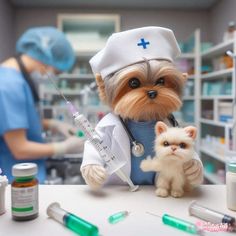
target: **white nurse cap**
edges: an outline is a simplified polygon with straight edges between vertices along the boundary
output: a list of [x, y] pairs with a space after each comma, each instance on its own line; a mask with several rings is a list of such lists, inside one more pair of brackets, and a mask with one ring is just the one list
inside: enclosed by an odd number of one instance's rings
[[174, 34], [172, 30], [165, 28], [151, 26], [153, 27], [144, 27], [112, 34], [109, 38], [104, 48], [91, 58], [90, 63], [94, 74], [99, 73], [103, 79], [107, 76], [129, 65], [143, 61], [144, 61], [144, 58], [148, 60], [155, 59], [161, 59], [168, 60], [173, 62], [176, 57], [180, 54], [180, 50]]

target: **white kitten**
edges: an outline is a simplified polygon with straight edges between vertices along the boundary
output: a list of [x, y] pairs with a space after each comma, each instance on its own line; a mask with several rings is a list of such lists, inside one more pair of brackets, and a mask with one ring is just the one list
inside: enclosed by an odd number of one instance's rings
[[197, 131], [195, 127], [191, 126], [184, 128], [169, 128], [165, 123], [161, 122], [157, 122], [155, 129], [156, 134], [155, 147], [156, 156], [153, 159], [149, 158], [141, 162], [140, 168], [145, 172], [150, 171], [155, 171], [160, 172], [155, 184], [157, 188], [156, 195], [162, 197], [167, 197], [170, 192], [173, 197], [181, 197], [184, 193], [184, 189], [188, 184], [184, 174], [183, 168], [183, 164], [189, 160], [193, 159], [194, 153], [194, 140], [196, 136]]

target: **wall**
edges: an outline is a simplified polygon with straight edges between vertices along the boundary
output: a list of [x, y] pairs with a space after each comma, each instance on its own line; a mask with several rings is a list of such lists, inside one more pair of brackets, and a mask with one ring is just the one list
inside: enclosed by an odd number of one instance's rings
[[227, 30], [227, 26], [229, 21], [235, 21], [236, 23], [236, 1], [234, 0], [221, 0], [212, 8], [209, 14], [209, 20], [210, 18], [209, 27], [209, 32], [210, 32], [209, 36], [211, 40], [215, 43], [218, 43], [222, 41], [223, 35], [226, 30]]
[[16, 8], [15, 23], [16, 37], [19, 37], [20, 34], [29, 27], [35, 26], [48, 25], [52, 25], [56, 26], [57, 18], [57, 13], [116, 13], [121, 15], [121, 30], [126, 30], [132, 28], [153, 25], [168, 27], [174, 30], [176, 36], [178, 41], [184, 40], [197, 28], [201, 28], [202, 32], [202, 36], [204, 40], [208, 40], [208, 11], [191, 11], [169, 10], [123, 10], [125, 9], [109, 10], [104, 11], [98, 10], [94, 11], [90, 9], [78, 9], [78, 10], [54, 8], [49, 9], [43, 8]]
[[0, 62], [2, 61], [8, 57], [13, 55], [14, 51], [14, 39], [15, 37], [13, 29], [14, 13], [12, 8], [8, 0], [0, 0], [0, 30], [1, 28], [0, 37]]
[[151, 25], [157, 25], [172, 28], [175, 32], [178, 41], [184, 40], [186, 38], [192, 33], [195, 28], [201, 28], [202, 41], [213, 41], [214, 43], [218, 43], [222, 41], [223, 34], [227, 27], [228, 22], [232, 20], [236, 21], [236, 0], [220, 0], [211, 10], [207, 11], [159, 10], [146, 9], [144, 10], [135, 10], [115, 9], [102, 11], [102, 10], [81, 9], [55, 8], [16, 8], [13, 10], [7, 0], [0, 0], [0, 25], [1, 29], [0, 40], [0, 60], [10, 55], [14, 52], [14, 44], [17, 38], [28, 28], [33, 26], [50, 25], [56, 26], [57, 22], [57, 13], [116, 13], [121, 15], [121, 29], [124, 30], [136, 27]]

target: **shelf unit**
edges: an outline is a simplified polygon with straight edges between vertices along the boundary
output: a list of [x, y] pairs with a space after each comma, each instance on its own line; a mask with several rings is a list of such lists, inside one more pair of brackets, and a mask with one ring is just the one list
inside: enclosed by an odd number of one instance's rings
[[[105, 105], [101, 104], [96, 90], [89, 90], [89, 85], [95, 82], [95, 79], [89, 64], [89, 59], [104, 47], [107, 40], [110, 35], [120, 30], [120, 16], [115, 14], [59, 14], [57, 19], [58, 27], [64, 33], [74, 49], [76, 56], [76, 61], [72, 71], [59, 75], [56, 82], [60, 90], [65, 96], [82, 114], [86, 116], [91, 123], [95, 126], [104, 115], [109, 112], [109, 108]], [[62, 120], [68, 123], [73, 123], [73, 120], [68, 111], [66, 104], [51, 83], [48, 80], [48, 83], [41, 84], [39, 90], [40, 102], [40, 110], [43, 118], [50, 118]], [[60, 169], [72, 169], [73, 177], [69, 172], [67, 177], [59, 175], [63, 179], [64, 183], [71, 184], [79, 184], [83, 183], [81, 176], [80, 167], [82, 154], [77, 155], [66, 155], [61, 158], [53, 159], [47, 161], [48, 169], [55, 168], [59, 174], [64, 172]], [[64, 166], [64, 159], [68, 160], [65, 168]], [[50, 134], [45, 136], [50, 139]], [[49, 180], [53, 178], [53, 176], [49, 176]]]
[[235, 39], [231, 39], [231, 40], [224, 42], [218, 44], [212, 47], [206, 51], [202, 53], [201, 52], [201, 57], [204, 58], [212, 58], [221, 54], [223, 54], [228, 50], [232, 49], [235, 43]]
[[222, 179], [215, 174], [209, 173], [205, 171], [204, 172], [204, 176], [207, 180], [213, 184], [220, 184], [218, 185], [222, 184], [223, 184], [223, 183]]
[[[180, 111], [175, 114], [177, 119], [181, 126], [194, 125], [199, 129], [199, 117], [198, 115], [200, 111], [198, 95], [199, 93], [199, 84], [198, 82], [200, 78], [200, 30], [196, 29], [192, 35], [185, 41], [192, 44], [191, 52], [182, 53], [178, 58], [176, 63], [178, 68], [183, 72], [188, 73], [190, 72], [188, 79], [186, 83], [186, 88], [182, 97], [183, 105]], [[199, 144], [198, 139], [196, 143], [196, 147], [198, 150]]]
[[[101, 117], [100, 118], [101, 112], [106, 113], [109, 111], [108, 107], [101, 105], [96, 91], [86, 92], [88, 87], [95, 79], [90, 67], [89, 62], [90, 58], [98, 51], [103, 48], [108, 38], [111, 34], [120, 30], [120, 16], [116, 14], [59, 14], [57, 20], [59, 29], [64, 32], [71, 44], [75, 52], [77, 58], [73, 70], [69, 73], [64, 73], [58, 76], [58, 80], [57, 83], [62, 93], [71, 101], [71, 100], [80, 111], [89, 118], [92, 123], [97, 123]], [[40, 107], [44, 116], [47, 118], [54, 118], [66, 120], [68, 122], [72, 122], [66, 113], [66, 104], [61, 99], [54, 87], [44, 84], [40, 88], [40, 97], [43, 101]], [[92, 118], [93, 114], [97, 119]]]
[[[194, 81], [194, 88], [192, 93], [186, 92], [182, 98], [183, 102], [183, 107], [181, 110], [182, 114], [180, 116], [177, 112], [177, 118], [182, 126], [193, 125], [197, 127], [198, 131], [198, 136], [196, 148], [203, 162], [205, 169], [204, 173], [205, 179], [214, 184], [222, 184], [224, 180], [224, 176], [225, 164], [228, 157], [228, 153], [232, 147], [232, 142], [236, 143], [232, 138], [232, 133], [233, 121], [229, 114], [229, 110], [232, 109], [232, 104], [235, 94], [235, 73], [233, 69], [235, 65], [231, 63], [231, 66], [225, 66], [222, 63], [223, 59], [217, 59], [224, 55], [227, 50], [232, 50], [235, 54], [236, 50], [236, 38], [216, 45], [201, 53], [200, 50], [200, 30], [196, 30], [192, 37], [193, 48], [192, 52], [184, 53], [180, 56], [179, 60], [191, 61], [193, 65], [193, 69], [194, 73], [187, 79], [190, 81]], [[190, 120], [185, 118], [186, 113], [184, 109], [187, 104], [187, 109], [194, 119]], [[221, 62], [218, 69], [216, 61], [217, 62]], [[209, 71], [213, 67], [217, 69]], [[205, 73], [201, 74], [203, 69]], [[186, 72], [186, 70], [181, 71]]]
[[[232, 121], [226, 122], [222, 122], [219, 118], [219, 107], [222, 102], [229, 102], [232, 104], [234, 92], [236, 87], [235, 82], [235, 73], [233, 68], [222, 68], [219, 70], [210, 72], [206, 74], [201, 74], [201, 69], [204, 64], [223, 54], [228, 50], [236, 51], [236, 39], [221, 43], [200, 54], [200, 30], [198, 29], [193, 33], [194, 44], [193, 51], [181, 55], [177, 60], [184, 60], [192, 62], [194, 73], [189, 75], [188, 80], [193, 87], [192, 93], [187, 92], [183, 95], [183, 102], [182, 115], [175, 116], [182, 126], [193, 125], [197, 127], [198, 133], [198, 138], [196, 144], [196, 148], [202, 160], [204, 165], [209, 167], [209, 163], [213, 163], [215, 166], [214, 172], [210, 172], [207, 168], [204, 171], [205, 178], [210, 182], [216, 184], [223, 184], [223, 178], [217, 175], [217, 170], [222, 171], [225, 167], [227, 152], [230, 148], [231, 144], [232, 128]], [[91, 57], [97, 52], [98, 48], [90, 47], [84, 43], [82, 49], [75, 48], [77, 59], [76, 66], [71, 73], [63, 74], [59, 76], [58, 84], [62, 81], [66, 81], [70, 84], [80, 84], [72, 90], [65, 89], [61, 86], [64, 93], [78, 103], [78, 107], [83, 106], [83, 113], [88, 115], [90, 113], [107, 112], [108, 108], [100, 104], [99, 105], [87, 104], [85, 107], [81, 100], [83, 96], [82, 89], [87, 85], [94, 81], [94, 77], [89, 67], [88, 62]], [[204, 83], [216, 83], [217, 81], [219, 84], [231, 82], [231, 94], [225, 93], [220, 94], [214, 93], [204, 93]], [[63, 17], [66, 22], [67, 27], [70, 29], [77, 25], [72, 22], [82, 18], [75, 15], [62, 15], [58, 19], [58, 25], [61, 30], [65, 30], [63, 23]], [[64, 109], [63, 114], [67, 112], [66, 107], [62, 105], [49, 104], [45, 103], [42, 108], [48, 111], [54, 110], [57, 112]], [[224, 140], [221, 146], [213, 145], [207, 145], [206, 140], [208, 134], [217, 137], [221, 137], [221, 140]], [[53, 90], [44, 87], [41, 99], [45, 94], [50, 98], [57, 99], [58, 95]], [[192, 120], [185, 117], [184, 110], [185, 105], [188, 105], [191, 109]], [[113, 21], [115, 31], [119, 31], [120, 24], [119, 17], [114, 16]], [[210, 110], [204, 117], [201, 111]], [[111, 14], [107, 19], [112, 20]], [[71, 28], [71, 21], [74, 26]], [[52, 116], [56, 115], [52, 111]], [[95, 124], [98, 121], [93, 120]]]
[[225, 127], [225, 128], [232, 127], [232, 123], [228, 123], [217, 121], [212, 120], [208, 119], [202, 119], [204, 118], [200, 119], [200, 123], [211, 125]]
[[236, 52], [236, 37], [235, 39], [225, 42], [223, 42], [202, 53], [201, 54], [201, 65], [216, 65], [217, 60], [221, 62], [218, 69], [200, 76], [199, 85], [200, 91], [199, 96], [200, 104], [199, 135], [199, 142], [201, 145], [199, 152], [205, 168], [204, 175], [209, 182], [215, 184], [223, 184], [225, 179], [221, 176], [224, 174], [225, 166], [228, 157], [227, 152], [231, 149], [233, 140], [232, 139], [232, 117], [230, 120], [230, 113], [232, 110], [232, 106], [235, 90], [235, 80], [234, 63], [231, 68], [228, 68], [229, 63], [224, 63], [224, 56], [226, 51], [229, 50]]
[[233, 71], [233, 68], [230, 68], [226, 69], [222, 69], [222, 70], [209, 73], [205, 74], [201, 76], [201, 80], [211, 79], [215, 79], [220, 77], [223, 76], [232, 75]]

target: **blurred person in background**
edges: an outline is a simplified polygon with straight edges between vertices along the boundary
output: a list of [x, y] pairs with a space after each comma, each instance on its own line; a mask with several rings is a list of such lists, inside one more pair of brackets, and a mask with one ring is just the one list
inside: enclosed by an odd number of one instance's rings
[[[43, 183], [46, 177], [46, 171], [45, 162], [46, 158], [54, 156], [62, 156], [66, 153], [79, 153], [83, 151], [83, 140], [69, 135], [68, 131], [75, 129], [71, 125], [55, 120], [40, 120], [40, 116], [36, 106], [39, 101], [38, 91], [36, 87], [37, 81], [44, 79], [48, 79], [48, 76], [53, 76], [71, 69], [75, 61], [75, 56], [70, 44], [62, 32], [53, 27], [39, 27], [27, 30], [18, 40], [16, 46], [16, 50], [17, 56], [8, 59], [1, 63], [0, 68], [0, 166], [11, 182], [12, 180], [11, 169], [14, 164], [24, 162], [35, 162], [38, 166], [38, 178], [40, 183]], [[52, 143], [44, 143], [42, 136], [43, 129], [46, 130], [50, 129], [62, 134], [66, 137], [65, 141]]]

